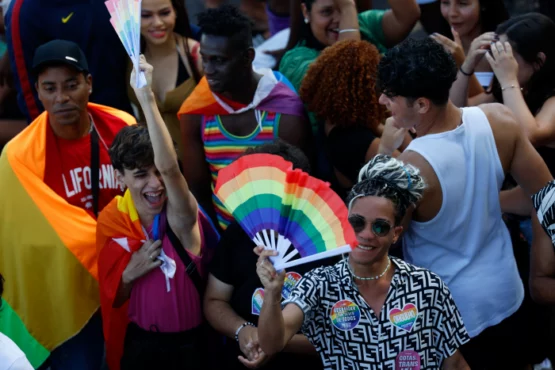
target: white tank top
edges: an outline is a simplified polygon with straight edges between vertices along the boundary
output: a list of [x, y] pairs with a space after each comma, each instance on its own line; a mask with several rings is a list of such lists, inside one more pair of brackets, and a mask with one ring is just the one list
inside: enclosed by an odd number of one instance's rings
[[429, 222], [412, 221], [403, 238], [404, 257], [409, 263], [426, 268], [438, 274], [447, 284], [462, 315], [464, 323], [471, 337], [475, 337], [486, 328], [498, 324], [517, 310], [524, 299], [524, 288], [517, 269], [509, 233], [502, 219], [499, 201], [499, 193], [505, 176], [496, 147], [492, 131], [486, 116], [480, 108], [463, 108], [463, 123], [452, 131], [429, 135], [413, 140], [406, 150], [414, 151], [424, 157], [434, 170], [442, 189], [443, 201], [439, 213]]

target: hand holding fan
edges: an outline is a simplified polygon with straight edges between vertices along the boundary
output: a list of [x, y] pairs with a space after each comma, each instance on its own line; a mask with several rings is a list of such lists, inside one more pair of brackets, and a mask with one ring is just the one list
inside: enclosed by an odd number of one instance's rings
[[[131, 60], [136, 71], [139, 72], [140, 44], [141, 0], [107, 0], [105, 4], [111, 16], [110, 21], [114, 29], [118, 35]], [[146, 80], [144, 72], [136, 73], [137, 77], [135, 83], [138, 88], [146, 87]]]
[[329, 184], [310, 176], [299, 170], [293, 170], [291, 163], [276, 155], [264, 154], [255, 154], [242, 157], [219, 172], [215, 193], [230, 212], [255, 243], [277, 251], [278, 255], [272, 258], [272, 262], [277, 270], [349, 252], [356, 244], [356, 238], [348, 220], [348, 211], [341, 198], [330, 189]]

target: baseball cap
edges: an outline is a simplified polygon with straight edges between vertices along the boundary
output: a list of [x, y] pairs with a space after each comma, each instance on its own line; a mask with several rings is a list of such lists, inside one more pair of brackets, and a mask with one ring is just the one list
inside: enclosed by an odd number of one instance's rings
[[39, 69], [45, 65], [59, 63], [66, 64], [75, 68], [79, 71], [88, 71], [88, 66], [86, 58], [82, 50], [76, 43], [65, 40], [53, 40], [46, 43], [37, 48], [34, 55], [32, 68], [34, 73], [38, 73]]

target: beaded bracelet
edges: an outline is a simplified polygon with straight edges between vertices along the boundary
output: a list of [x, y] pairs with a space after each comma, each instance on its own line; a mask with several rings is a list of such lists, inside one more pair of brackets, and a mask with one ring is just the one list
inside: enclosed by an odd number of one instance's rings
[[242, 329], [247, 326], [257, 327], [252, 323], [250, 322], [245, 322], [236, 330], [235, 335], [235, 339], [238, 343], [239, 341], [239, 334]]
[[[506, 86], [501, 88], [501, 91], [505, 91], [507, 89], [517, 88], [517, 85], [512, 84], [508, 86]], [[519, 89], [522, 91], [522, 88]]]

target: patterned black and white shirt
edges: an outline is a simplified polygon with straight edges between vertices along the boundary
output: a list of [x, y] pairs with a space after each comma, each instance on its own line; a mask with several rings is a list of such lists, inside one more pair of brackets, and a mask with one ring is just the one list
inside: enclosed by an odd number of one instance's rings
[[302, 330], [320, 354], [325, 369], [382, 370], [414, 370], [439, 369], [444, 359], [450, 357], [459, 347], [470, 339], [464, 326], [459, 312], [447, 287], [439, 277], [428, 270], [411, 265], [399, 259], [390, 257], [396, 268], [391, 285], [379, 318], [365, 301], [353, 280], [347, 266], [347, 259], [333, 266], [318, 268], [306, 274], [283, 304], [294, 303], [305, 313]]

